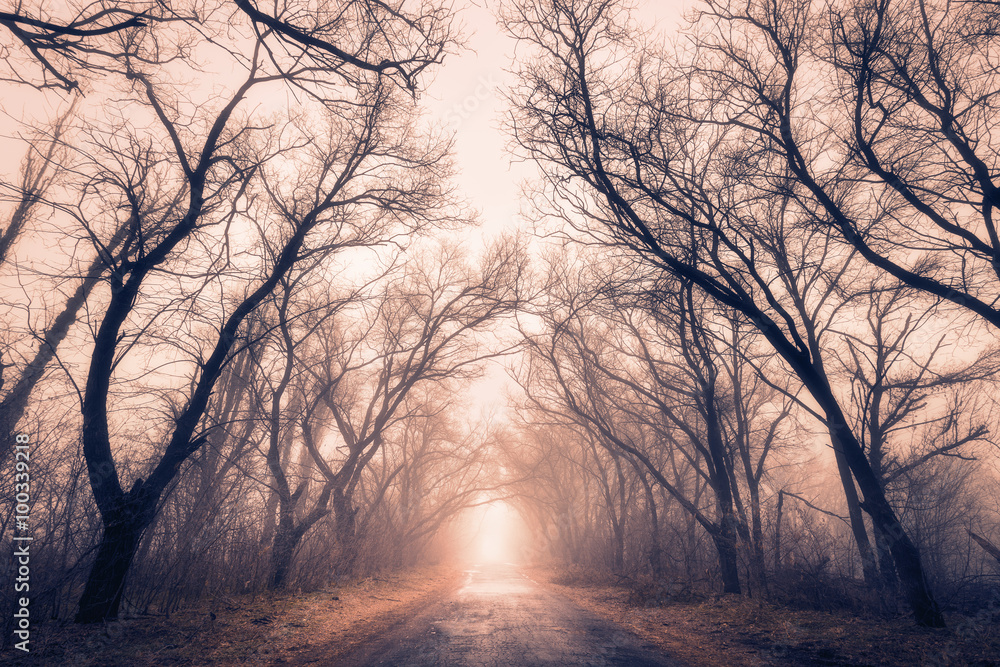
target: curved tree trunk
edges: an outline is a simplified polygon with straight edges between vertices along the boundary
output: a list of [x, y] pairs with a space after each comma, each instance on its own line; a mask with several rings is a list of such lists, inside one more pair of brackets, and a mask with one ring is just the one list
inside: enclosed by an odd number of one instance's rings
[[902, 585], [915, 619], [919, 625], [930, 627], [945, 627], [943, 614], [932, 594], [924, 572], [919, 550], [910, 538], [886, 498], [883, 490], [875, 476], [860, 444], [850, 431], [838, 406], [834, 406], [835, 410], [827, 409], [827, 417], [834, 416], [831, 421], [839, 426], [838, 430], [842, 435], [834, 441], [839, 443], [864, 496], [862, 507], [871, 517], [875, 531], [880, 531], [886, 540]]

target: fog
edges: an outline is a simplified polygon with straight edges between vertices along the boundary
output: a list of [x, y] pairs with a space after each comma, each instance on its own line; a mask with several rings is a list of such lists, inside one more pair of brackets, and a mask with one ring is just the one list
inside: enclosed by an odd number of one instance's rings
[[[493, 566], [526, 579], [617, 586], [640, 608], [721, 596], [791, 610], [846, 613], [935, 629], [985, 613], [1000, 592], [1000, 456], [996, 440], [1000, 362], [1000, 239], [998, 235], [996, 7], [989, 3], [638, 2], [336, 3], [281, 2], [273, 6], [236, 3], [19, 4], [3, 17], [0, 201], [0, 486], [3, 545], [31, 542], [32, 617], [91, 624], [195, 608], [231, 594], [271, 599], [374, 579]], [[0, 596], [10, 648], [21, 598], [9, 585]], [[0, 567], [13, 580], [20, 565], [9, 558]]]

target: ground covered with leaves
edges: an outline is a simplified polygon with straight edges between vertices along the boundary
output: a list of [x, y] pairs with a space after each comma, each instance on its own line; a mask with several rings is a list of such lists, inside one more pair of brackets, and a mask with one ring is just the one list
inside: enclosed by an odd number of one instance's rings
[[892, 666], [1000, 665], [1000, 608], [993, 606], [973, 616], [948, 614], [949, 629], [935, 630], [917, 628], [907, 616], [889, 619], [876, 615], [794, 609], [733, 596], [698, 598], [690, 595], [680, 599], [653, 593], [647, 588], [553, 568], [533, 568], [527, 572], [532, 579], [565, 595], [587, 609], [620, 624], [653, 643], [684, 664], [711, 667], [735, 667], [771, 665]]
[[0, 653], [0, 664], [85, 666], [89, 667], [185, 665], [279, 665], [330, 664], [338, 655], [372, 639], [459, 584], [461, 572], [456, 569], [444, 566], [420, 568], [347, 582], [312, 593], [221, 597], [170, 616], [146, 616], [126, 619], [101, 626], [80, 626], [67, 622], [46, 622], [33, 629], [29, 655], [9, 648]]
[[[174, 665], [334, 665], [339, 656], [383, 634], [458, 588], [463, 573], [457, 568], [440, 565], [346, 582], [313, 593], [219, 597], [170, 616], [142, 616], [100, 626], [79, 626], [66, 622], [48, 622], [33, 628], [30, 655], [9, 648], [0, 654], [0, 664], [43, 665], [77, 665], [90, 667]], [[581, 606], [623, 626], [656, 645], [684, 665], [711, 667], [735, 667], [773, 665], [858, 665], [891, 666], [1000, 665], [1000, 608], [990, 607], [971, 617], [950, 613], [946, 630], [919, 629], [906, 617], [888, 619], [877, 615], [797, 609], [731, 596], [705, 598], [672, 596], [624, 582], [561, 569], [540, 567], [525, 570], [529, 578], [568, 597]]]

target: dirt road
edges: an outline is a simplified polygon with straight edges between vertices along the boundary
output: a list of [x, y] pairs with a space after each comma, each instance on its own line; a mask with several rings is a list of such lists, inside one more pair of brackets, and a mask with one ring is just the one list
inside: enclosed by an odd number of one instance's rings
[[584, 610], [565, 597], [544, 588], [527, 578], [512, 565], [488, 565], [467, 571], [464, 583], [455, 593], [428, 606], [413, 617], [391, 629], [383, 636], [341, 657], [333, 664], [354, 667], [382, 665], [397, 667], [464, 666], [486, 667], [611, 665], [681, 667], [679, 663], [668, 658], [636, 636]]

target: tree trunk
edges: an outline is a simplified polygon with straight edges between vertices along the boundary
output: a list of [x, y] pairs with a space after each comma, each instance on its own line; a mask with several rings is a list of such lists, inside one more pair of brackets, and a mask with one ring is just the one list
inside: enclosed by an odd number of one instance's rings
[[614, 545], [613, 564], [615, 572], [620, 573], [624, 571], [624, 529], [619, 520], [613, 525]]
[[845, 494], [851, 529], [860, 555], [864, 579], [869, 588], [876, 589], [879, 585], [878, 570], [873, 550], [868, 535], [853, 476], [843, 453], [843, 447], [835, 441], [833, 445], [838, 471]]
[[776, 510], [776, 514], [774, 536], [774, 565], [775, 573], [779, 575], [782, 568], [781, 544], [782, 513], [784, 497], [784, 489], [778, 491], [778, 498]]
[[294, 554], [305, 532], [301, 526], [295, 527], [289, 522], [281, 521], [278, 526], [274, 539], [271, 552], [271, 575], [269, 581], [269, 588], [273, 590], [282, 588], [285, 584], [292, 565]]
[[971, 538], [975, 541], [989, 554], [999, 562], [1000, 562], [1000, 548], [999, 548], [987, 539], [969, 530], [968, 532]]
[[663, 563], [659, 518], [654, 495], [651, 486], [642, 471], [638, 470], [640, 479], [644, 488], [647, 505], [650, 515], [650, 545], [648, 557], [652, 575], [657, 579], [662, 575]]
[[[872, 384], [868, 421], [868, 459], [874, 475], [881, 485], [885, 488], [884, 459], [885, 435], [881, 409], [881, 405], [886, 393], [886, 389], [881, 379], [886, 375], [886, 364], [885, 353], [880, 346], [876, 361], [876, 381]], [[888, 544], [888, 539], [879, 529], [874, 530], [876, 550], [879, 564], [879, 585], [883, 590], [882, 601], [887, 607], [890, 601], [895, 607], [895, 597], [898, 587], [898, 579]]]
[[265, 502], [263, 517], [264, 523], [262, 529], [260, 545], [262, 549], [267, 547], [273, 545], [279, 519], [277, 517], [279, 505], [279, 497], [277, 492], [271, 490], [269, 493]]
[[896, 596], [899, 582], [887, 538], [879, 529], [874, 530], [876, 548], [879, 564], [879, 585], [881, 589], [880, 597], [884, 608], [890, 611], [896, 611]]
[[352, 572], [357, 555], [356, 532], [356, 511], [350, 498], [339, 490], [334, 490], [333, 495], [333, 507], [335, 522], [336, 539], [341, 550], [341, 561], [338, 568], [342, 572]]
[[730, 523], [729, 528], [723, 526], [719, 532], [711, 535], [717, 550], [723, 582], [723, 594], [741, 594], [741, 586], [739, 578], [738, 558], [736, 546], [736, 537]]
[[883, 489], [874, 475], [860, 444], [850, 431], [838, 405], [833, 412], [826, 410], [828, 417], [836, 415], [831, 421], [839, 425], [839, 429], [844, 435], [834, 441], [840, 443], [846, 458], [864, 496], [862, 507], [872, 519], [874, 530], [881, 531], [886, 539], [909, 604], [917, 624], [928, 627], [945, 627], [943, 615], [931, 592], [923, 569], [919, 550], [909, 537], [886, 499]]
[[300, 497], [299, 492], [286, 502], [282, 502], [282, 507], [271, 550], [271, 575], [269, 579], [269, 588], [273, 590], [283, 587], [287, 581], [287, 576], [291, 568], [295, 553], [303, 537], [317, 522], [328, 514], [327, 505], [330, 493], [328, 485], [320, 495], [317, 504], [309, 514], [296, 524], [295, 519], [295, 507]]
[[943, 616], [938, 605], [932, 596], [923, 571], [919, 550], [906, 534], [895, 515], [884, 499], [880, 501], [876, 499], [872, 504], [872, 517], [877, 530], [883, 530], [889, 539], [890, 550], [913, 613], [918, 624], [929, 627], [945, 627]]
[[758, 589], [757, 596], [763, 598], [767, 596], [768, 588], [767, 571], [765, 561], [763, 528], [762, 528], [759, 493], [758, 489], [750, 488], [751, 502], [751, 571]]
[[127, 497], [112, 517], [106, 517], [105, 527], [94, 563], [86, 583], [75, 622], [80, 623], [93, 623], [118, 618], [126, 576], [145, 530], [152, 521], [154, 515], [150, 508], [156, 503], [144, 498]]
[[729, 594], [742, 594], [739, 575], [737, 548], [738, 531], [736, 527], [737, 519], [734, 509], [733, 490], [716, 404], [716, 389], [713, 371], [712, 378], [707, 380], [704, 387], [706, 434], [710, 456], [707, 462], [709, 467], [709, 477], [716, 499], [719, 516], [720, 533], [713, 536], [719, 554], [723, 580], [723, 592]]
[[886, 539], [910, 607], [917, 624], [928, 627], [945, 627], [943, 615], [931, 592], [923, 570], [919, 550], [906, 533], [886, 497], [881, 482], [876, 476], [860, 442], [852, 431], [824, 373], [806, 357], [789, 349], [788, 341], [775, 334], [776, 330], [766, 329], [762, 331], [794, 369], [824, 412], [834, 448], [842, 453], [864, 497], [861, 507], [872, 518], [873, 530], [882, 532]]

